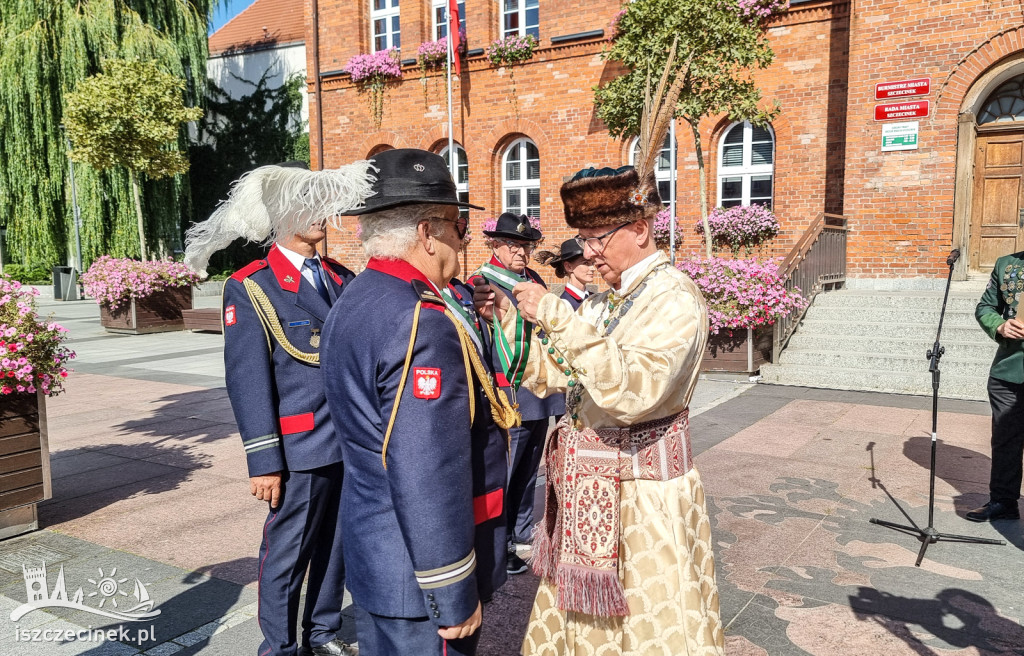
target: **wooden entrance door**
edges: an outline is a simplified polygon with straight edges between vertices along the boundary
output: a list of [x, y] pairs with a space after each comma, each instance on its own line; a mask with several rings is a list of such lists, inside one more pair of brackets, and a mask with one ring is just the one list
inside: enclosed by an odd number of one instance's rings
[[1003, 255], [1024, 250], [1024, 141], [1024, 129], [986, 134], [979, 134], [975, 159], [973, 201], [970, 232], [970, 271], [986, 274], [990, 272], [997, 258]]

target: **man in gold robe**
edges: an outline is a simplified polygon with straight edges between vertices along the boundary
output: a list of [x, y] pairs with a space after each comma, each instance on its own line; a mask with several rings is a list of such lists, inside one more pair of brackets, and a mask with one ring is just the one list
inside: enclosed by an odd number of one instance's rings
[[[561, 189], [567, 223], [579, 231], [578, 240], [611, 289], [586, 299], [576, 312], [539, 285], [524, 282], [515, 287], [519, 315], [535, 327], [523, 386], [539, 396], [566, 392], [567, 412], [546, 445], [547, 486], [544, 516], [535, 534], [533, 568], [542, 577], [522, 650], [524, 656], [572, 656], [621, 654], [631, 656], [722, 655], [724, 648], [709, 521], [701, 479], [692, 464], [687, 411], [708, 336], [707, 309], [699, 289], [653, 244], [652, 221], [661, 205], [653, 172], [641, 176], [632, 167], [581, 171]], [[481, 285], [475, 292], [481, 314], [497, 313], [507, 331], [514, 328], [516, 309], [502, 296]]]

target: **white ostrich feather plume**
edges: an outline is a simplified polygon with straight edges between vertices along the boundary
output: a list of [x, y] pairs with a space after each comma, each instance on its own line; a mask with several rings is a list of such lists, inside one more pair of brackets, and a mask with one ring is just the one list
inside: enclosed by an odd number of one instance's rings
[[240, 238], [248, 241], [269, 243], [308, 231], [311, 226], [326, 222], [340, 229], [340, 217], [363, 206], [366, 199], [373, 194], [372, 186], [376, 169], [370, 161], [361, 160], [338, 168], [313, 171], [300, 168], [271, 165], [259, 167], [245, 174], [234, 183], [228, 196], [206, 221], [192, 225], [186, 232], [185, 263], [205, 278], [210, 256]]

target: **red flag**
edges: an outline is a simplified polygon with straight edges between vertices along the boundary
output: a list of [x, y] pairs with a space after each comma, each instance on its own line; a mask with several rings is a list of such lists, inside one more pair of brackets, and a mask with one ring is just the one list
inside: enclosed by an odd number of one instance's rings
[[456, 74], [461, 74], [461, 60], [459, 55], [460, 41], [460, 17], [458, 9], [458, 0], [449, 0], [448, 5], [448, 9], [450, 17], [449, 28], [452, 51], [453, 63]]

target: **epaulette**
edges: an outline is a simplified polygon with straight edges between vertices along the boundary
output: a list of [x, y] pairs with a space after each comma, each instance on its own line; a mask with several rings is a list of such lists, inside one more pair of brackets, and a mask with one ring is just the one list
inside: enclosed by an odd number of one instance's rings
[[444, 310], [446, 306], [444, 301], [430, 285], [423, 281], [414, 279], [411, 283], [413, 288], [419, 297], [422, 303], [429, 305], [434, 309]]
[[251, 275], [255, 272], [268, 266], [268, 263], [266, 259], [260, 259], [252, 262], [230, 276], [233, 279], [240, 282]]

